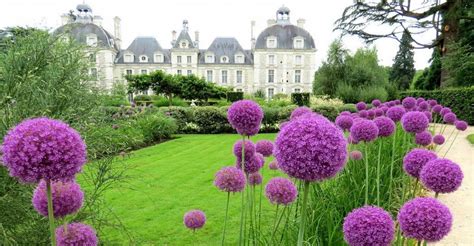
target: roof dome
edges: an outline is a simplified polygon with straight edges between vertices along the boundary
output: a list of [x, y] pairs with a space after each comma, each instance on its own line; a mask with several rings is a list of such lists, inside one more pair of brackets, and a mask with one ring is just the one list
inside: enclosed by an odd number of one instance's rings
[[92, 10], [90, 6], [86, 4], [78, 4], [76, 8], [77, 11], [82, 12], [92, 12]]
[[277, 12], [278, 13], [289, 13], [290, 11], [291, 10], [287, 7], [283, 5], [283, 6], [278, 9]]
[[114, 40], [115, 38], [108, 32], [103, 28], [95, 24], [91, 23], [82, 23], [77, 22], [73, 23], [69, 23], [58, 28], [54, 31], [54, 35], [58, 35], [66, 33], [80, 43], [87, 44], [87, 36], [90, 34], [95, 34], [97, 38], [97, 47], [108, 48], [112, 48], [118, 50]]
[[313, 38], [310, 33], [303, 29], [297, 26], [289, 24], [290, 25], [284, 24], [276, 24], [267, 28], [261, 32], [256, 41], [255, 49], [267, 49], [266, 42], [268, 37], [272, 36], [276, 37], [277, 41], [277, 49], [294, 49], [293, 42], [294, 38], [298, 37], [302, 37], [304, 40], [304, 44], [303, 49], [315, 49], [315, 44]]

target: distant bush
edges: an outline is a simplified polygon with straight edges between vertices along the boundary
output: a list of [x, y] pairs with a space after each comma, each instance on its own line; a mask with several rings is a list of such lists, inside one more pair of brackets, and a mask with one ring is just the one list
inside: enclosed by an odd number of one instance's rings
[[358, 101], [370, 102], [375, 99], [378, 99], [382, 101], [386, 101], [388, 97], [388, 94], [385, 88], [383, 87], [367, 87], [360, 90], [359, 91], [358, 95], [359, 95]]
[[293, 103], [299, 106], [310, 106], [310, 93], [292, 93], [291, 95], [291, 99], [292, 103]]
[[336, 107], [332, 106], [316, 106], [311, 108], [313, 111], [322, 115], [329, 119], [329, 120], [334, 121], [337, 116], [339, 112], [339, 111]]
[[244, 96], [243, 92], [227, 92], [227, 101], [232, 102], [238, 101], [243, 99], [244, 97]]
[[228, 122], [226, 114], [226, 108], [221, 108], [208, 106], [206, 107], [199, 107], [193, 108], [194, 113], [193, 115], [194, 117], [193, 122], [197, 125], [199, 133], [205, 133], [210, 134], [219, 133], [232, 132], [232, 128]]
[[136, 120], [133, 124], [134, 128], [140, 129], [144, 138], [145, 143], [149, 144], [153, 143], [157, 141], [162, 141], [162, 140], [171, 138], [171, 135], [177, 131], [177, 127], [176, 123], [174, 119], [170, 117], [166, 117], [161, 114], [149, 114], [138, 118]]
[[[164, 97], [160, 96], [157, 96], [153, 98], [152, 104], [156, 107], [165, 107], [170, 105], [170, 103], [168, 99]], [[171, 106], [178, 106], [185, 107], [190, 105], [185, 101], [182, 99], [178, 97], [174, 97], [171, 102]]]
[[179, 132], [183, 132], [186, 127], [188, 122], [192, 122], [193, 120], [193, 113], [192, 108], [186, 107], [176, 107], [172, 106], [174, 107], [163, 107], [159, 108], [159, 111], [164, 114], [175, 119], [175, 122], [177, 126], [177, 131]]
[[134, 101], [150, 101], [150, 102], [152, 101], [152, 97], [148, 95], [138, 95], [134, 97]]

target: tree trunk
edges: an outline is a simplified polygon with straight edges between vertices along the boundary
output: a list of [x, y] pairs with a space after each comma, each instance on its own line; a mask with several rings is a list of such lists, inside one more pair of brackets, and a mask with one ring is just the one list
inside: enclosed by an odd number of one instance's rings
[[[457, 41], [459, 34], [459, 13], [461, 5], [461, 0], [448, 0], [449, 5], [447, 7], [442, 13], [443, 18], [442, 31], [444, 37], [440, 45], [441, 57], [445, 56], [451, 52], [451, 44]], [[442, 64], [440, 79], [440, 88], [447, 86], [447, 80], [449, 77], [449, 71]]]

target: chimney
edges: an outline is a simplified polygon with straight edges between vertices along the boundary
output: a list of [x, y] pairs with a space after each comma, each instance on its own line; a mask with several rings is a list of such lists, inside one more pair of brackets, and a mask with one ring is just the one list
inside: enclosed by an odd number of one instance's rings
[[298, 19], [297, 22], [297, 26], [301, 28], [305, 28], [304, 27], [306, 20], [304, 19]]
[[114, 29], [115, 43], [120, 51], [121, 45], [121, 19], [117, 16], [115, 16], [113, 20], [114, 20]]
[[93, 22], [95, 25], [102, 26], [103, 18], [99, 16], [98, 17], [97, 15], [93, 17]]
[[196, 47], [199, 47], [199, 31], [195, 31], [195, 42], [194, 42]]
[[252, 51], [255, 47], [255, 43], [256, 43], [254, 31], [256, 22], [253, 19], [251, 22], [251, 43]]
[[172, 32], [172, 40], [171, 44], [174, 45], [176, 42], [176, 35], [177, 33], [174, 29]]
[[72, 19], [70, 15], [65, 13], [66, 14], [61, 15], [61, 25], [65, 25], [72, 22]]
[[276, 24], [276, 20], [272, 19], [268, 19], [267, 22], [268, 27], [269, 27]]

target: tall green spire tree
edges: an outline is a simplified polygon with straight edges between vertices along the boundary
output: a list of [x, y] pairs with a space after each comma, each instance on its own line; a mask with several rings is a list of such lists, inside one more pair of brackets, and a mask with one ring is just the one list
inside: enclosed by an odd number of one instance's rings
[[389, 81], [395, 85], [400, 90], [408, 90], [415, 74], [414, 61], [414, 54], [409, 35], [406, 31], [402, 37], [400, 42], [399, 49], [395, 57], [389, 77]]

